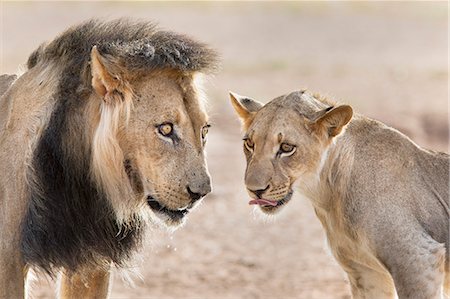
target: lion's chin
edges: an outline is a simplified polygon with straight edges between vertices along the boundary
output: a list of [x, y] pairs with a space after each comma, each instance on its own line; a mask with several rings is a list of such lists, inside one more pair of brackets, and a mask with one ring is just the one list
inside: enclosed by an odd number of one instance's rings
[[261, 211], [265, 214], [269, 215], [273, 215], [277, 213], [291, 200], [293, 193], [292, 189], [283, 199], [279, 200], [275, 206], [269, 205], [260, 205], [259, 207]]
[[184, 224], [186, 220], [186, 217], [189, 212], [190, 211], [188, 207], [176, 210], [173, 210], [166, 207], [153, 197], [148, 195], [147, 199], [147, 203], [159, 222], [168, 228], [174, 229]]
[[172, 217], [164, 213], [157, 212], [152, 210], [152, 217], [156, 224], [171, 231], [173, 231], [180, 227], [184, 225], [187, 219], [187, 214], [182, 217]]
[[167, 215], [154, 213], [158, 220], [157, 222], [162, 225], [162, 226], [170, 231], [173, 231], [182, 226], [185, 224], [187, 217], [186, 217], [175, 219], [168, 217]]

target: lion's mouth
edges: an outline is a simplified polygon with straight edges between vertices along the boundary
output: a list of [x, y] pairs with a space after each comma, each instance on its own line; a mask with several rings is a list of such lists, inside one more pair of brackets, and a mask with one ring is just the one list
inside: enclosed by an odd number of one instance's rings
[[152, 210], [154, 212], [157, 214], [161, 214], [166, 216], [170, 218], [171, 221], [177, 222], [183, 219], [185, 215], [189, 212], [189, 208], [186, 208], [175, 210], [170, 209], [161, 204], [161, 203], [151, 196], [147, 196], [147, 202], [149, 206]]
[[293, 193], [292, 189], [283, 199], [277, 201], [273, 200], [261, 199], [254, 199], [250, 201], [249, 202], [250, 205], [259, 205], [262, 210], [267, 213], [271, 213], [274, 212], [282, 206], [284, 205], [291, 200]]

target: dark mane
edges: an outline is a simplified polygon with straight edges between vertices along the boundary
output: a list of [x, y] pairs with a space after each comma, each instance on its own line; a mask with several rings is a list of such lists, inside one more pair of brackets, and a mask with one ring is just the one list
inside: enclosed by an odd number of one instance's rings
[[89, 21], [68, 30], [47, 45], [40, 46], [28, 59], [28, 69], [38, 64], [54, 61], [63, 66], [58, 87], [53, 96], [57, 101], [48, 124], [36, 146], [27, 174], [30, 202], [23, 224], [21, 240], [21, 248], [24, 261], [29, 265], [36, 266], [50, 274], [63, 267], [70, 273], [87, 264], [100, 266], [112, 262], [120, 266], [140, 244], [143, 227], [138, 215], [126, 225], [119, 225], [110, 202], [104, 193], [93, 180], [90, 171], [92, 154], [84, 116], [84, 106], [86, 101], [82, 101], [92, 89], [85, 76], [89, 63], [91, 49], [95, 45], [103, 55], [110, 55], [118, 58], [126, 67], [128, 71], [147, 72], [158, 69], [170, 68], [184, 72], [191, 71], [206, 71], [215, 68], [216, 54], [203, 44], [192, 40], [182, 35], [169, 32], [157, 31], [151, 23], [118, 20], [110, 22]]
[[41, 61], [59, 61], [63, 62], [74, 61], [84, 64], [88, 64], [91, 48], [96, 45], [101, 54], [111, 55], [122, 60], [129, 71], [150, 71], [155, 69], [168, 68], [184, 71], [199, 71], [206, 72], [215, 69], [217, 61], [217, 56], [215, 52], [204, 44], [193, 40], [187, 36], [167, 31], [159, 31], [153, 23], [145, 22], [135, 22], [125, 19], [113, 20], [115, 21], [104, 22], [97, 20], [91, 20], [69, 29], [47, 45], [42, 45], [30, 55], [27, 65], [30, 69]]
[[77, 88], [81, 81], [69, 72], [64, 74], [54, 95], [58, 100], [46, 128], [35, 149], [27, 175], [28, 186], [30, 199], [27, 213], [23, 222], [21, 241], [21, 249], [24, 261], [27, 265], [35, 266], [51, 275], [63, 266], [69, 274], [86, 265], [103, 266], [111, 262], [119, 266], [123, 264], [140, 244], [143, 227], [138, 218], [128, 225], [119, 225], [112, 207], [107, 197], [90, 176], [91, 151], [90, 147], [91, 141], [87, 140], [86, 129], [82, 116], [83, 110], [83, 96]]

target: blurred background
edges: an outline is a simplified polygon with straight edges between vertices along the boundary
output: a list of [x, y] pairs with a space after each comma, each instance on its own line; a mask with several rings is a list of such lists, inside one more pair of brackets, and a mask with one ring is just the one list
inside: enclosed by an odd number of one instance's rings
[[[111, 298], [217, 298], [351, 298], [345, 275], [332, 258], [327, 248], [323, 231], [308, 200], [297, 195], [276, 219], [264, 219], [249, 206], [243, 182], [245, 164], [241, 150], [240, 126], [229, 105], [228, 90], [266, 102], [279, 95], [304, 88], [352, 105], [357, 112], [382, 121], [400, 130], [422, 146], [436, 150], [448, 152], [448, 2], [158, 2], [0, 2], [1, 26], [0, 73], [15, 73], [40, 43], [50, 40], [69, 26], [92, 17], [103, 18], [129, 17], [156, 21], [162, 28], [185, 33], [209, 44], [221, 53], [222, 69], [206, 83], [213, 126], [206, 149], [215, 191], [204, 200], [203, 205], [191, 214], [186, 225], [172, 234], [156, 229], [150, 233], [149, 243], [130, 266], [131, 272], [140, 272], [141, 278], [133, 275], [134, 286], [123, 280], [120, 274], [116, 272]], [[53, 281], [40, 277], [35, 283], [34, 298], [51, 298], [55, 296]]]

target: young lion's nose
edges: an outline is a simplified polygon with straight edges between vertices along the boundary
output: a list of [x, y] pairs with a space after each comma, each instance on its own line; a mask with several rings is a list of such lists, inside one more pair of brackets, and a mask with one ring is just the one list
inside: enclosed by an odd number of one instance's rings
[[268, 190], [269, 189], [269, 185], [267, 185], [267, 187], [263, 189], [253, 190], [249, 189], [247, 189], [251, 192], [256, 195], [257, 198], [261, 199], [264, 192]]

